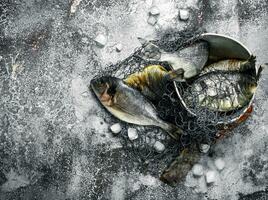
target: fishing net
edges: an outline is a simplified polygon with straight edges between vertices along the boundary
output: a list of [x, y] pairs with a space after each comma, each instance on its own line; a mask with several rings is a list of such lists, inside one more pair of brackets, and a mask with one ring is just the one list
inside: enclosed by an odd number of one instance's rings
[[[218, 136], [219, 129], [230, 120], [239, 116], [240, 111], [217, 112], [199, 104], [200, 95], [204, 95], [204, 90], [198, 91], [193, 86], [194, 81], [184, 82], [170, 82], [166, 83], [162, 96], [158, 101], [153, 103], [157, 110], [159, 117], [168, 122], [172, 123], [181, 128], [184, 132], [179, 141], [174, 140], [164, 131], [156, 127], [145, 127], [128, 124], [123, 124], [123, 130], [120, 135], [123, 146], [128, 152], [146, 166], [150, 173], [157, 173], [157, 169], [165, 167], [182, 149], [194, 143], [201, 144], [201, 143], [212, 144]], [[195, 43], [199, 42], [199, 38], [202, 31], [198, 30], [185, 30], [187, 31], [176, 32], [172, 31], [160, 37], [161, 40], [151, 41], [154, 45], [149, 48], [145, 44], [134, 51], [134, 53], [124, 60], [114, 65], [107, 67], [101, 75], [109, 75], [124, 79], [129, 75], [142, 70], [149, 65], [157, 64], [162, 66], [171, 71], [171, 67], [168, 63], [147, 59], [143, 59], [143, 57], [154, 58], [159, 56], [159, 48], [163, 49], [167, 52], [171, 52], [178, 51]], [[132, 141], [128, 139], [127, 130], [130, 126], [138, 130], [139, 137]], [[228, 96], [230, 91], [225, 88], [217, 87], [215, 82], [214, 89], [221, 96]], [[156, 141], [160, 142], [165, 145], [165, 150], [160, 153], [155, 150], [155, 145]], [[236, 84], [227, 75], [224, 80], [229, 85]], [[151, 165], [146, 165], [149, 163], [154, 163]], [[217, 80], [211, 80], [212, 82]]]

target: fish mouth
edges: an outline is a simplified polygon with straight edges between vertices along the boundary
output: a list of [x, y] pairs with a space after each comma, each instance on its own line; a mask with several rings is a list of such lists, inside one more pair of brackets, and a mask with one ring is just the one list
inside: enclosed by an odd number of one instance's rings
[[99, 97], [102, 92], [101, 89], [102, 91], [102, 87], [99, 81], [97, 80], [99, 79], [92, 79], [90, 82], [89, 86], [89, 90], [90, 88], [95, 94], [98, 98], [99, 98]]
[[112, 96], [107, 93], [108, 90], [110, 86], [108, 82], [104, 82], [103, 79], [92, 79], [89, 86], [93, 91], [100, 102], [105, 105], [108, 106], [112, 105]]

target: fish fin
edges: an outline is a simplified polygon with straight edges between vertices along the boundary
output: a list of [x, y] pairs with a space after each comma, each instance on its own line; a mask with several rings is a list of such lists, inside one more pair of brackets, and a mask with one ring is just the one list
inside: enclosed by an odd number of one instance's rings
[[184, 69], [180, 68], [179, 69], [173, 70], [167, 73], [164, 78], [168, 79], [168, 80], [181, 82], [185, 81], [184, 78], [184, 71], [185, 73]]
[[160, 180], [172, 186], [175, 186], [176, 184], [177, 183], [183, 180], [184, 180], [188, 173], [192, 168], [195, 163], [197, 163], [201, 156], [201, 154], [197, 149], [196, 144], [195, 146], [194, 144], [189, 147], [183, 150], [180, 154], [164, 171], [161, 175], [160, 178]]
[[262, 64], [258, 69], [256, 77], [257, 81], [260, 79], [261, 75], [262, 72], [264, 67], [263, 66]]
[[172, 124], [167, 123], [169, 124], [164, 123], [166, 124], [160, 128], [164, 129], [173, 139], [178, 140], [179, 140], [180, 136], [182, 135], [183, 131], [182, 129]]

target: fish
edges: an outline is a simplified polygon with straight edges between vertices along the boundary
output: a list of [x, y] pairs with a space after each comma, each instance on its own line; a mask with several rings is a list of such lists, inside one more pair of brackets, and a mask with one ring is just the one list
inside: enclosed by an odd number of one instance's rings
[[186, 101], [188, 105], [195, 105], [199, 106], [204, 107], [213, 111], [226, 112], [236, 110], [245, 106], [248, 105], [254, 94], [257, 88], [258, 82], [262, 69], [262, 67], [260, 67], [256, 76], [254, 76], [237, 72], [231, 72], [213, 71], [203, 75], [196, 79], [191, 85], [188, 89], [184, 96]]
[[145, 126], [156, 126], [161, 128], [167, 132], [170, 136], [176, 140], [178, 140], [183, 132], [183, 130], [173, 124], [166, 122], [159, 118], [156, 110], [153, 104], [143, 95], [139, 91], [135, 89], [130, 87], [124, 83], [122, 79], [110, 76], [103, 76], [103, 77], [92, 79], [90, 83], [90, 87], [93, 91], [101, 103], [112, 115], [121, 120], [128, 123]]
[[216, 62], [209, 65], [205, 67], [204, 68], [200, 74], [201, 75], [214, 71], [239, 72], [246, 72], [253, 71], [253, 73], [255, 69], [256, 57], [257, 56], [251, 55], [248, 60], [231, 59], [227, 59]]
[[188, 173], [192, 168], [194, 164], [195, 164], [199, 161], [201, 157], [201, 153], [198, 149], [195, 144], [192, 144], [192, 145], [186, 148], [181, 152], [179, 156], [177, 156], [173, 162], [164, 170], [160, 177], [160, 180], [169, 185], [174, 186], [185, 179]]
[[159, 100], [162, 96], [164, 93], [165, 87], [168, 81], [182, 81], [184, 72], [184, 70], [180, 68], [180, 69], [169, 71], [167, 69], [160, 65], [147, 65], [142, 71], [131, 74], [124, 79], [124, 83], [131, 87], [136, 89], [141, 92], [141, 93], [152, 101]]
[[189, 46], [178, 51], [172, 52], [167, 52], [161, 49], [151, 41], [148, 41], [144, 46], [143, 50], [140, 57], [145, 60], [154, 61], [165, 62], [167, 63], [175, 70], [182, 68], [184, 71], [184, 80], [189, 79], [199, 74], [207, 62], [209, 53], [208, 49], [208, 45], [207, 42], [203, 41], [197, 42]]

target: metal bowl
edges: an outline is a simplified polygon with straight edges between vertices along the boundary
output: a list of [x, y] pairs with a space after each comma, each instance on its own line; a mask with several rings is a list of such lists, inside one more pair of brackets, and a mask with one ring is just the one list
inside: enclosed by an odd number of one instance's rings
[[[201, 40], [208, 42], [209, 48], [209, 56], [207, 64], [209, 64], [220, 60], [233, 58], [231, 59], [238, 59], [247, 60], [252, 54], [248, 48], [240, 42], [233, 38], [225, 35], [219, 34], [209, 33], [205, 33], [200, 36], [200, 40], [203, 41]], [[230, 124], [237, 121], [239, 119], [248, 111], [254, 99], [255, 94], [254, 94], [251, 99], [248, 105], [229, 116], [227, 122], [226, 120], [222, 121], [219, 121], [218, 124]], [[176, 82], [173, 82], [177, 94], [182, 104], [189, 113], [194, 116], [198, 116], [193, 112], [191, 110], [186, 104], [180, 93], [180, 91], [177, 86]], [[257, 75], [257, 70], [255, 65], [253, 72], [255, 76], [256, 73]]]

